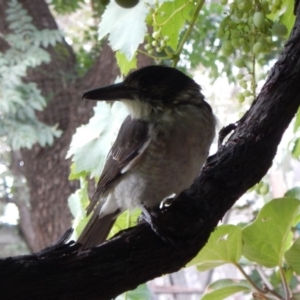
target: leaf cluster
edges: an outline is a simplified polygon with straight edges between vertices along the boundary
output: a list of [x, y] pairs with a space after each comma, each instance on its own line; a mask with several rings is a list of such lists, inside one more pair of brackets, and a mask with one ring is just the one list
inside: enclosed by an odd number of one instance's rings
[[3, 37], [9, 47], [4, 53], [0, 53], [0, 115], [1, 125], [0, 136], [6, 136], [7, 142], [13, 149], [18, 149], [22, 147], [30, 148], [35, 143], [39, 142], [42, 146], [51, 145], [55, 137], [58, 137], [61, 133], [56, 126], [49, 126], [39, 121], [35, 115], [35, 111], [40, 111], [44, 109], [47, 103], [40, 90], [35, 83], [23, 81], [29, 68], [33, 68], [50, 61], [49, 53], [44, 49], [50, 46], [54, 46], [58, 42], [62, 40], [62, 36], [60, 32], [56, 30], [38, 30], [32, 23], [32, 19], [17, 0], [9, 0], [6, 12], [6, 17], [11, 33]]
[[68, 14], [74, 12], [82, 6], [80, 5], [83, 5], [85, 1], [83, 0], [51, 0], [50, 3], [53, 7], [56, 12], [62, 14]]
[[235, 266], [239, 269], [246, 280], [239, 280], [231, 279], [221, 280], [216, 283], [212, 283], [208, 288], [209, 292], [202, 299], [223, 299], [228, 296], [238, 292], [255, 293], [268, 296], [269, 295], [275, 296], [280, 299], [279, 293], [282, 292], [280, 286], [263, 288], [265, 276], [259, 279], [257, 283], [244, 271], [242, 265], [247, 266], [255, 264], [264, 267], [273, 269], [273, 272], [279, 272], [281, 277], [281, 282], [286, 289], [294, 274], [300, 275], [300, 238], [293, 234], [294, 227], [299, 223], [300, 217], [300, 198], [285, 197], [272, 200], [263, 206], [256, 218], [253, 222], [247, 225], [221, 225], [211, 235], [207, 244], [189, 264], [189, 266], [196, 265], [199, 271], [203, 271], [226, 264], [231, 264]]

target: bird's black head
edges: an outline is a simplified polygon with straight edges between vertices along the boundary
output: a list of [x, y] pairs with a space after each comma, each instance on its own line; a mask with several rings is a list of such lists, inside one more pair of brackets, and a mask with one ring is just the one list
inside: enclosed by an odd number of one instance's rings
[[195, 82], [195, 81], [180, 71], [174, 68], [162, 66], [149, 66], [136, 71], [127, 76], [123, 82], [125, 86], [136, 88], [135, 89], [137, 93], [137, 98], [143, 101], [148, 101], [154, 104], [171, 104], [179, 99], [184, 98], [185, 94], [192, 92], [200, 92], [200, 87]]
[[149, 103], [153, 106], [158, 106], [171, 105], [183, 101], [192, 97], [202, 96], [200, 92], [200, 86], [192, 79], [180, 71], [174, 68], [163, 66], [148, 66], [133, 72], [126, 77], [122, 83], [116, 84], [98, 89], [87, 92], [82, 97], [87, 99], [102, 100], [138, 100]]

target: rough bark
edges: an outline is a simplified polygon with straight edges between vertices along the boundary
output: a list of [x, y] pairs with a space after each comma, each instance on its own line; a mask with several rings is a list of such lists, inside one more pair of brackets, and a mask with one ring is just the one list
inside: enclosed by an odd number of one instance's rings
[[241, 195], [262, 178], [271, 165], [278, 145], [285, 130], [295, 114], [300, 104], [300, 11], [298, 7], [296, 24], [290, 38], [267, 80], [260, 94], [244, 117], [239, 121], [236, 130], [214, 156], [210, 157], [205, 167], [193, 186], [182, 194], [169, 208], [158, 212], [158, 218], [167, 234], [173, 238], [174, 245], [165, 244], [153, 233], [148, 225], [142, 222], [135, 227], [123, 232], [101, 246], [82, 252], [78, 252], [78, 245], [71, 242], [67, 244], [62, 243], [34, 255], [7, 259], [0, 261], [1, 272], [0, 277], [1, 296], [6, 299], [110, 299], [127, 290], [133, 289], [141, 283], [166, 273], [175, 272], [181, 268], [198, 253], [219, 221]]

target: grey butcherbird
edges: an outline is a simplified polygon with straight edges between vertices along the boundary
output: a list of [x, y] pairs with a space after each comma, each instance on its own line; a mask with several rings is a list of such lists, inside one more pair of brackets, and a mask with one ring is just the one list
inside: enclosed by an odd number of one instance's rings
[[116, 218], [122, 211], [140, 206], [150, 209], [173, 194], [177, 195], [190, 186], [200, 171], [208, 155], [209, 149], [215, 134], [215, 119], [210, 106], [204, 99], [199, 85], [193, 80], [177, 69], [163, 66], [149, 66], [138, 70], [128, 75], [123, 82], [87, 92], [82, 95], [86, 99], [111, 101], [119, 100], [123, 102], [128, 110], [129, 114], [122, 124], [115, 142], [109, 153], [95, 193], [87, 209], [87, 214], [92, 214], [91, 218], [78, 240], [84, 250], [97, 245], [105, 240]]

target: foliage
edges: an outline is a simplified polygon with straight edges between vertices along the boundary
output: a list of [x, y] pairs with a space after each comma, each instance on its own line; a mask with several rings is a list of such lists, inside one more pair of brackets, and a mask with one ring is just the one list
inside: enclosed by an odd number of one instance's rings
[[251, 287], [247, 281], [245, 280], [220, 279], [222, 280], [220, 280], [216, 281], [211, 284], [207, 286], [207, 290], [211, 291], [210, 292], [205, 294], [202, 298], [202, 300], [221, 300], [226, 298], [236, 293], [241, 292], [245, 292], [249, 291]]
[[275, 199], [265, 205], [260, 211], [255, 221], [243, 229], [243, 253], [246, 258], [259, 264], [269, 268], [283, 265], [283, 257], [284, 253], [290, 245], [292, 237], [291, 229], [297, 216], [299, 215], [299, 200], [292, 198], [281, 199]]
[[300, 121], [300, 107], [297, 112], [294, 125], [294, 129], [293, 131], [295, 135], [292, 141], [293, 146], [292, 150], [292, 154], [294, 158], [299, 159], [300, 157]]
[[209, 241], [199, 254], [188, 265], [197, 265], [197, 268], [201, 271], [203, 271], [220, 266], [227, 263], [234, 263], [240, 260], [242, 253], [242, 230], [240, 227], [232, 225], [223, 225], [218, 227], [210, 237]]
[[51, 0], [49, 3], [54, 15], [56, 16], [60, 26], [66, 34], [66, 41], [72, 46], [77, 62], [76, 66], [78, 75], [83, 76], [93, 65], [101, 52], [103, 43], [98, 41], [97, 25], [99, 21], [99, 16], [103, 13], [105, 6], [98, 0], [91, 0], [88, 2], [81, 0]]
[[81, 6], [84, 2], [84, 0], [51, 0], [50, 3], [58, 13], [63, 14], [68, 14], [74, 12], [81, 7]]
[[222, 49], [223, 55], [227, 57], [234, 53], [238, 56], [234, 60], [234, 65], [240, 69], [239, 80], [239, 84], [245, 92], [239, 94], [239, 101], [242, 102], [249, 96], [252, 100], [256, 97], [257, 79], [257, 73], [256, 69], [258, 64], [263, 65], [267, 63], [266, 59], [271, 59], [265, 54], [272, 55], [278, 46], [282, 45], [278, 42], [281, 36], [286, 36], [288, 32], [286, 25], [280, 22], [278, 19], [283, 2], [279, 2], [275, 4], [264, 1], [239, 1], [235, 0], [229, 5], [228, 16], [223, 19], [217, 34], [222, 40]]
[[[89, 173], [91, 177], [99, 177], [103, 168], [106, 156], [116, 137], [118, 130], [126, 116], [126, 112], [122, 108], [122, 103], [116, 102], [112, 105], [102, 102], [98, 102], [94, 109], [95, 114], [90, 120], [88, 124], [80, 126], [73, 137], [67, 156], [67, 158], [72, 157], [73, 163], [72, 168], [71, 179], [77, 179]], [[89, 156], [85, 154], [89, 152]]]
[[34, 112], [43, 110], [47, 103], [36, 84], [31, 82], [25, 83], [23, 80], [26, 75], [29, 68], [33, 68], [50, 61], [50, 57], [48, 53], [45, 49], [49, 46], [53, 46], [62, 39], [60, 32], [55, 30], [38, 30], [32, 23], [32, 19], [17, 0], [10, 0], [8, 3], [8, 8], [6, 12], [6, 18], [8, 22], [11, 33], [3, 37], [9, 47], [4, 53], [0, 53], [0, 84], [1, 88], [0, 95], [0, 106], [1, 122], [0, 137], [6, 137], [7, 144], [14, 149], [18, 149], [22, 147], [31, 148], [33, 144], [38, 142], [41, 146], [51, 145], [55, 137], [57, 137], [61, 134], [56, 126], [49, 126], [39, 121]]
[[88, 192], [87, 190], [88, 186], [87, 182], [82, 178], [80, 181], [81, 187], [82, 188], [78, 190], [74, 193], [68, 198], [68, 204], [71, 212], [74, 218], [73, 222], [73, 226], [75, 229], [73, 234], [76, 238], [79, 234], [84, 228], [87, 223], [88, 219], [84, 218], [85, 214], [85, 212], [84, 208], [88, 205], [89, 201]]
[[147, 284], [143, 284], [139, 286], [135, 289], [135, 290], [127, 292], [117, 297], [116, 300], [138, 300], [142, 299], [145, 300], [149, 300], [151, 299], [151, 295], [146, 285]]
[[[232, 73], [232, 65], [229, 58], [223, 55], [221, 51], [221, 42], [217, 37], [218, 29], [223, 18], [222, 14], [224, 9], [223, 6], [216, 2], [212, 2], [205, 5], [201, 11], [196, 21], [195, 26], [188, 39], [187, 43], [182, 52], [182, 58], [190, 63], [190, 68], [196, 68], [200, 65], [207, 68], [207, 72], [211, 79], [214, 80], [223, 73], [224, 73], [230, 82], [236, 80]], [[203, 26], [204, 22], [206, 26]]]
[[[242, 228], [240, 226], [228, 225], [221, 225], [211, 235], [206, 245], [199, 253], [188, 265], [196, 265], [200, 271], [207, 270], [223, 264], [232, 264], [240, 270], [248, 282], [248, 284], [238, 280], [222, 281], [222, 286], [215, 286], [215, 283], [208, 287], [209, 291], [202, 299], [223, 299], [228, 296], [241, 291], [250, 293], [254, 292], [261, 295], [261, 300], [265, 296], [274, 295], [277, 299], [281, 299], [279, 293], [278, 287], [263, 289], [252, 281], [243, 269], [242, 264], [250, 266], [254, 263], [267, 268], [273, 268], [273, 272], [279, 271], [282, 277], [282, 283], [288, 291], [287, 283], [291, 280], [291, 274], [295, 273], [299, 274], [299, 263], [300, 259], [299, 242], [299, 238], [295, 238], [293, 231], [294, 226], [299, 222], [300, 212], [300, 199], [292, 198], [279, 198], [268, 202], [260, 211], [256, 219], [248, 225]], [[247, 263], [243, 262], [242, 256], [248, 259]], [[262, 285], [264, 278], [260, 278], [260, 285]]]
[[144, 36], [147, 30], [145, 20], [147, 13], [147, 8], [142, 1], [137, 5], [131, 9], [122, 8], [113, 1], [111, 1], [108, 5], [102, 17], [102, 20], [99, 27], [99, 38], [101, 39], [109, 33], [109, 41], [111, 46], [113, 50], [121, 50], [122, 53], [125, 54], [127, 60], [131, 61], [139, 44], [143, 41]]
[[[66, 15], [74, 13], [81, 10], [87, 6], [86, 1], [82, 0], [49, 0], [49, 3], [56, 13], [63, 15]], [[106, 5], [101, 2], [103, 1], [95, 0], [91, 0], [88, 6], [90, 8], [91, 6], [93, 11], [92, 11], [94, 15], [98, 17], [101, 13], [102, 15], [105, 6]], [[105, 1], [107, 0], [102, 0]]]

